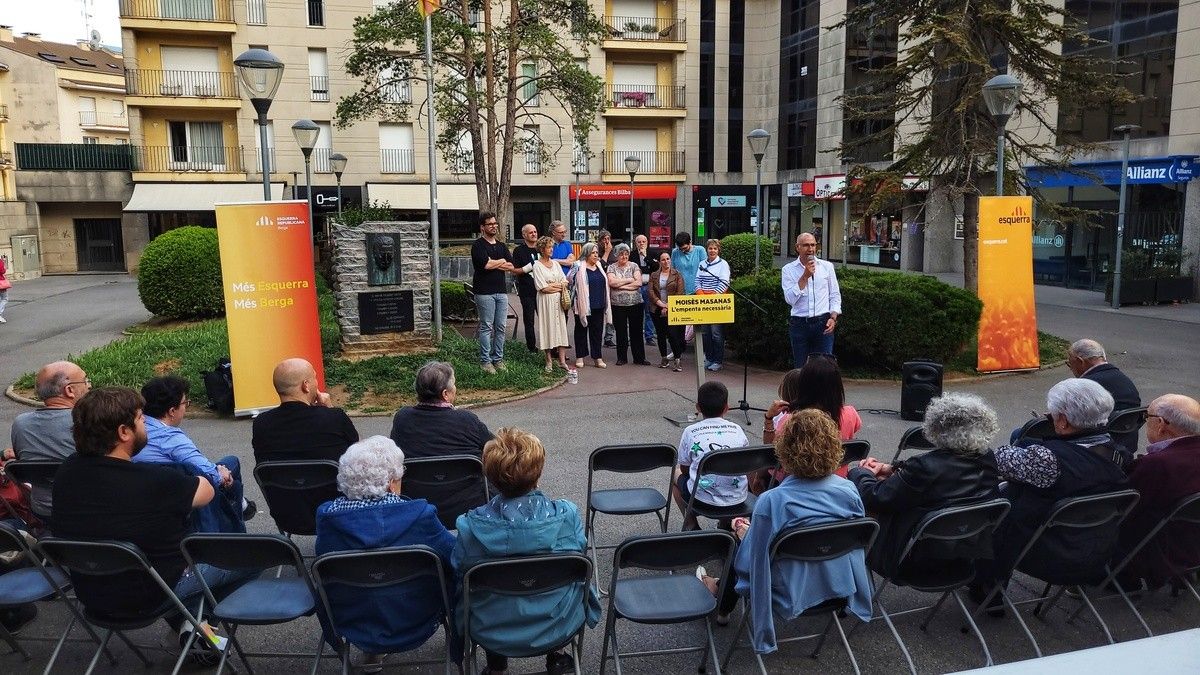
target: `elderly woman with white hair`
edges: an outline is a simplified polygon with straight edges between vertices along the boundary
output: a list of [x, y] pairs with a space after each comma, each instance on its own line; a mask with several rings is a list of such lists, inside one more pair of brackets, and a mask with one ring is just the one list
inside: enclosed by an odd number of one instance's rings
[[[873, 459], [864, 460], [849, 472], [848, 477], [856, 486], [868, 512], [880, 520], [881, 531], [867, 558], [870, 568], [887, 577], [895, 576], [900, 556], [914, 528], [930, 512], [952, 505], [960, 505], [996, 497], [999, 479], [995, 459], [988, 446], [999, 428], [996, 414], [981, 397], [965, 393], [949, 393], [931, 401], [926, 408], [923, 429], [925, 436], [935, 445], [935, 449], [892, 465]], [[961, 564], [961, 560], [991, 556], [991, 541], [981, 540], [952, 550], [926, 549], [905, 567], [905, 572], [923, 571]]]
[[[317, 531], [315, 549], [318, 555], [336, 551], [365, 550], [396, 546], [423, 545], [430, 547], [448, 567], [456, 539], [440, 522], [435, 508], [422, 499], [411, 499], [401, 496], [401, 483], [404, 473], [404, 452], [390, 439], [383, 436], [372, 436], [349, 447], [339, 460], [338, 485], [343, 496], [319, 506], [316, 516]], [[444, 616], [442, 596], [427, 584], [415, 584], [380, 590], [327, 588], [330, 604], [340, 633], [364, 654], [361, 664], [363, 672], [377, 672], [382, 666], [382, 655], [416, 649], [432, 636]]]
[[616, 260], [608, 265], [607, 271], [610, 293], [610, 300], [616, 333], [617, 366], [628, 364], [627, 356], [632, 345], [632, 354], [634, 363], [640, 365], [650, 365], [645, 356], [645, 346], [638, 333], [642, 327], [644, 318], [644, 302], [640, 290], [642, 286], [642, 277], [641, 268], [630, 259], [630, 247], [623, 243], [616, 246], [614, 250]]

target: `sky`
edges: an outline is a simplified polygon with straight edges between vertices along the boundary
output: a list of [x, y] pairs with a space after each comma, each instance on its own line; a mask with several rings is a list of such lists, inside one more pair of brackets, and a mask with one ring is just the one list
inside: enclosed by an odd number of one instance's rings
[[[0, 25], [11, 25], [16, 36], [26, 32], [41, 33], [43, 40], [73, 44], [77, 40], [86, 39], [88, 35], [82, 14], [83, 0], [0, 0]], [[117, 0], [92, 0], [92, 27], [100, 32], [102, 44], [119, 48], [121, 43]]]

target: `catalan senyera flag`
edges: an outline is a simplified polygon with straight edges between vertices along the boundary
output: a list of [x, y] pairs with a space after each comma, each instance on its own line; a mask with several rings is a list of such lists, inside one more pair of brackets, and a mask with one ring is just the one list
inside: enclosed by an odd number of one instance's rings
[[224, 204], [215, 205], [234, 389], [235, 415], [246, 415], [272, 408], [280, 403], [272, 382], [272, 374], [276, 365], [284, 359], [296, 357], [307, 359], [315, 367], [319, 389], [325, 390], [313, 257], [312, 237], [306, 201], [301, 200]]
[[990, 372], [1038, 368], [1040, 364], [1032, 264], [1033, 198], [1028, 196], [980, 197], [979, 213], [978, 294], [983, 304], [978, 335], [977, 369], [982, 372]]
[[417, 0], [417, 8], [422, 17], [427, 17], [431, 15], [440, 8], [440, 0]]

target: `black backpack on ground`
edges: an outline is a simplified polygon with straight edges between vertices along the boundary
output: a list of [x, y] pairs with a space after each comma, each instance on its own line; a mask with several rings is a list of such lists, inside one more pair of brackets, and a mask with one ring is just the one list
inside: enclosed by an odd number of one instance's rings
[[203, 373], [203, 380], [208, 401], [208, 408], [222, 415], [232, 415], [234, 411], [234, 398], [232, 374], [229, 358], [222, 358], [217, 361], [216, 368], [212, 371]]

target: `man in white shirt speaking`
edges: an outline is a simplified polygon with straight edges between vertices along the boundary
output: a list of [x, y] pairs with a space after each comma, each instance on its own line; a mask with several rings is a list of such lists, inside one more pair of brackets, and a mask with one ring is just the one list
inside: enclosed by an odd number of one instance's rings
[[833, 263], [816, 258], [817, 244], [815, 237], [810, 233], [802, 233], [797, 237], [795, 247], [799, 258], [783, 267], [781, 284], [785, 300], [790, 306], [789, 331], [794, 367], [799, 368], [805, 364], [810, 354], [833, 354], [834, 333], [841, 310], [841, 295]]

